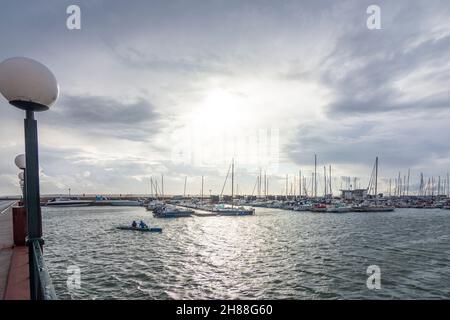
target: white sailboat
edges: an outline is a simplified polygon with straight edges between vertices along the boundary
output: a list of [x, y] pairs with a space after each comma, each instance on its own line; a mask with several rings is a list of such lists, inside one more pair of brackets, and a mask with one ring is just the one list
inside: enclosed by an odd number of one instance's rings
[[374, 174], [374, 194], [375, 200], [374, 202], [364, 201], [362, 204], [355, 206], [352, 207], [352, 211], [357, 212], [387, 212], [394, 211], [394, 207], [383, 205], [378, 202], [378, 191], [377, 193], [378, 187], [378, 157], [376, 157], [375, 163], [372, 175], [369, 184], [368, 191], [370, 191], [373, 177]]
[[232, 160], [231, 169], [232, 173], [231, 186], [231, 207], [227, 206], [223, 204], [215, 206], [212, 211], [222, 216], [241, 216], [254, 215], [255, 211], [255, 209], [253, 208], [249, 209], [242, 206], [236, 207], [234, 205], [234, 201], [233, 203], [234, 197], [234, 159]]

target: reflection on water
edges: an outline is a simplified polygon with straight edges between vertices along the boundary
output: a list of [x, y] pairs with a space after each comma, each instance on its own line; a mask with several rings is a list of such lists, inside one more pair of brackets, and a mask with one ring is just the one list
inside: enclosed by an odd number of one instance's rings
[[[200, 217], [173, 219], [156, 219], [143, 208], [107, 207], [86, 207], [82, 208], [43, 208], [43, 214], [46, 243], [44, 252], [58, 296], [63, 299], [307, 299], [450, 298], [450, 211], [434, 210], [401, 209], [388, 213], [360, 213], [330, 214], [306, 213], [267, 209], [257, 209], [255, 216], [239, 217]], [[143, 219], [151, 226], [164, 227], [163, 234], [113, 230], [114, 225], [130, 223], [134, 219]], [[378, 265], [381, 269], [381, 290], [368, 290], [366, 268], [370, 265]], [[81, 288], [70, 292], [67, 288], [67, 266], [76, 265], [81, 269]]]

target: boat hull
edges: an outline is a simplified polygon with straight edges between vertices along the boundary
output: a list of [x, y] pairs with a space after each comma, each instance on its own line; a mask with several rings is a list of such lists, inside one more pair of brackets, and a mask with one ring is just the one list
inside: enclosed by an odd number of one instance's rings
[[90, 206], [91, 204], [91, 202], [86, 202], [88, 203], [47, 203], [46, 206], [49, 207], [81, 207]]
[[190, 217], [193, 215], [190, 213], [164, 213], [162, 214], [154, 214], [154, 217], [157, 218], [179, 218], [186, 217]]
[[228, 210], [224, 211], [216, 211], [217, 215], [222, 216], [245, 216], [254, 215], [254, 211], [252, 210]]
[[394, 211], [394, 208], [390, 207], [356, 207], [352, 208], [353, 213], [354, 212], [390, 212]]
[[142, 232], [162, 232], [162, 228], [155, 227], [151, 228], [142, 228], [127, 226], [119, 226], [115, 228], [121, 230], [137, 231]]

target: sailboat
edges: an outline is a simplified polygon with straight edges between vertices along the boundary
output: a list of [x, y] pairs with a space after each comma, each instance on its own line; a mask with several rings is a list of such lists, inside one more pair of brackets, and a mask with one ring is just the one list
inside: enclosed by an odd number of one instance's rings
[[378, 185], [378, 157], [376, 157], [374, 168], [371, 177], [367, 190], [371, 189], [373, 180], [372, 179], [374, 174], [374, 192], [375, 200], [374, 202], [364, 201], [362, 204], [355, 206], [352, 207], [352, 211], [357, 212], [385, 212], [394, 211], [394, 207], [383, 205], [378, 202], [378, 194], [377, 189]]
[[[255, 209], [254, 208], [248, 209], [242, 206], [236, 207], [235, 208], [233, 200], [234, 198], [234, 159], [232, 160], [231, 169], [231, 207], [227, 206], [223, 204], [217, 205], [211, 210], [221, 216], [241, 216], [254, 215], [255, 211]], [[228, 174], [226, 178], [227, 180]], [[226, 184], [226, 180], [225, 181]]]

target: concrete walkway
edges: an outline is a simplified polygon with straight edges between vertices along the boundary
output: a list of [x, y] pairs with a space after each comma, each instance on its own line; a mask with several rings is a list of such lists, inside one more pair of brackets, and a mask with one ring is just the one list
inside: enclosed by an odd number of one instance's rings
[[0, 299], [3, 299], [10, 267], [10, 264], [13, 251], [13, 230], [12, 209], [9, 207], [14, 203], [10, 201], [0, 201]]
[[0, 300], [4, 299], [13, 300], [30, 300], [29, 279], [28, 248], [25, 246], [14, 246], [13, 229], [13, 213], [12, 206], [16, 201], [0, 201]]

